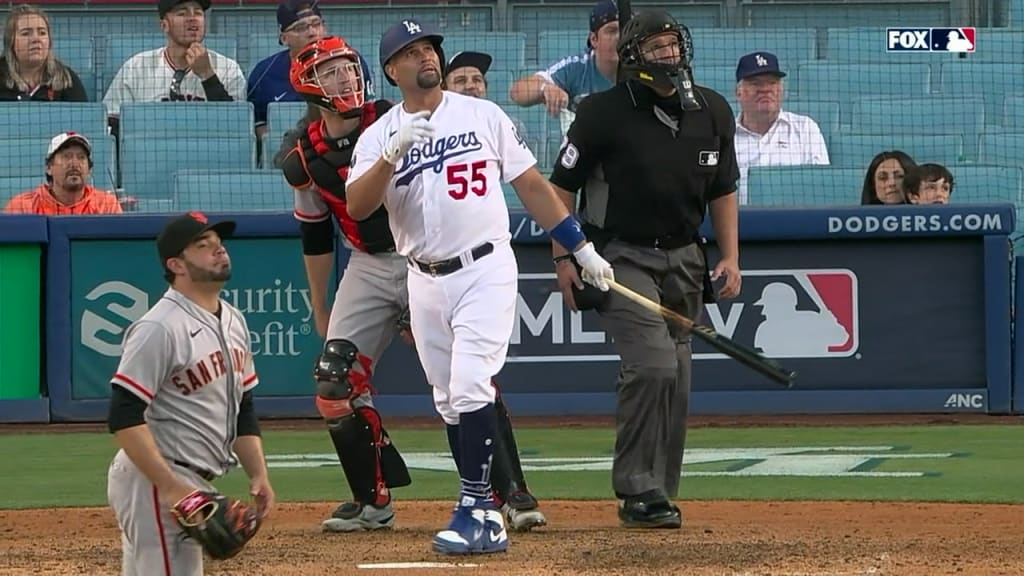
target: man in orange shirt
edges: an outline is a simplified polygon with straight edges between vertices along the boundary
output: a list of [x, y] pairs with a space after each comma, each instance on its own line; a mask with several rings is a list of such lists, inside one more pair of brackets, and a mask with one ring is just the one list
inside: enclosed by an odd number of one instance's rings
[[57, 135], [51, 140], [46, 157], [46, 182], [35, 189], [18, 195], [9, 202], [4, 211], [9, 214], [64, 215], [103, 214], [122, 214], [122, 207], [114, 194], [97, 189], [87, 184], [93, 165], [91, 157], [92, 147], [88, 139], [74, 132], [65, 132]]

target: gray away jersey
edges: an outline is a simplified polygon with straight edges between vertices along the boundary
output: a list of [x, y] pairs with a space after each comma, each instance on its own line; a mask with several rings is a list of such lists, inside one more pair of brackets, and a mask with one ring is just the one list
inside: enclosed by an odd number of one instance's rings
[[145, 416], [159, 450], [165, 458], [182, 461], [222, 476], [235, 463], [232, 448], [237, 432], [237, 415], [243, 393], [258, 385], [246, 321], [239, 310], [221, 299], [221, 318], [203, 309], [171, 287], [156, 304], [126, 331], [121, 361], [111, 383], [123, 387], [148, 404]]

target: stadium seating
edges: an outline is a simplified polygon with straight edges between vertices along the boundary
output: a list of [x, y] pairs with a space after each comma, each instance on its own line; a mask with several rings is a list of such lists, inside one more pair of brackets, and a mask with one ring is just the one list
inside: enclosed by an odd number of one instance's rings
[[272, 158], [280, 146], [282, 138], [285, 132], [295, 126], [297, 122], [306, 112], [308, 105], [304, 102], [271, 102], [268, 106], [268, 130], [264, 139], [262, 164], [265, 169], [273, 169]]
[[961, 98], [932, 96], [928, 97], [871, 97], [858, 99], [853, 105], [850, 132], [864, 134], [872, 134], [896, 137], [904, 136], [960, 133], [964, 135], [965, 153], [970, 157], [975, 156], [977, 136], [985, 129], [983, 98], [966, 96]]
[[492, 56], [491, 71], [518, 71], [526, 66], [526, 34], [519, 32], [491, 32], [484, 34], [470, 32], [446, 33], [443, 45], [446, 58], [450, 58], [458, 52], [469, 50], [487, 53]]
[[825, 43], [821, 58], [831, 62], [854, 63], [909, 63], [940, 64], [953, 59], [954, 55], [941, 53], [909, 51], [899, 52], [887, 52], [887, 30], [885, 26], [867, 27], [830, 28], [825, 31]]
[[[98, 69], [103, 94], [124, 62], [137, 53], [162, 47], [167, 43], [164, 35], [159, 33], [135, 34], [121, 33], [123, 34], [111, 34], [100, 38], [98, 46], [103, 58], [99, 60], [103, 63]], [[237, 61], [237, 40], [235, 36], [220, 36], [208, 34], [203, 43], [210, 49]]]
[[848, 121], [851, 105], [856, 99], [873, 96], [921, 97], [929, 94], [932, 74], [930, 67], [925, 64], [903, 63], [837, 63], [825, 61], [816, 61], [799, 64], [796, 76], [796, 91], [801, 99], [816, 100], [839, 100], [844, 123]]
[[781, 28], [792, 27], [821, 28], [851, 26], [869, 26], [881, 29], [895, 25], [924, 26], [950, 26], [950, 5], [944, 2], [922, 2], [906, 3], [884, 2], [861, 2], [857, 3], [817, 1], [798, 1], [784, 4], [773, 2], [753, 2], [741, 4], [742, 17], [745, 26], [753, 28]]
[[[1024, 132], [1024, 95], [1007, 95], [1004, 100], [1002, 114], [999, 118], [1001, 127], [1009, 131]], [[992, 121], [987, 128], [986, 131], [993, 131]]]
[[[816, 101], [793, 98], [786, 96], [783, 103], [783, 109], [789, 112], [810, 117], [817, 123], [828, 145], [833, 138], [840, 130], [840, 103], [833, 101]], [[737, 116], [740, 111], [738, 106], [733, 109]]]
[[197, 209], [210, 212], [265, 211], [287, 212], [294, 208], [294, 197], [293, 192], [279, 171], [233, 170], [178, 170], [173, 173], [172, 182], [174, 209], [180, 211]]
[[95, 54], [93, 38], [87, 35], [75, 35], [75, 36], [55, 38], [53, 42], [53, 50], [56, 57], [62, 62], [73, 69], [79, 76], [92, 73], [95, 67]]
[[894, 131], [887, 134], [856, 134], [842, 133], [835, 135], [829, 143], [829, 152], [831, 164], [835, 166], [866, 168], [876, 154], [884, 150], [901, 150], [907, 153], [918, 163], [935, 162], [950, 165], [964, 162], [964, 137], [961, 133], [951, 134], [922, 134]]
[[984, 99], [986, 117], [997, 118], [1004, 104], [1004, 96], [1024, 94], [1024, 66], [1021, 62], [1011, 63], [1002, 63], [963, 61], [956, 61], [943, 66], [939, 85], [942, 94], [955, 97], [980, 97]]
[[1024, 165], [1024, 132], [1016, 133], [987, 133], [980, 136], [977, 158], [979, 162], [990, 164], [1015, 165]]
[[[189, 169], [255, 170], [255, 140], [253, 132], [252, 105], [246, 102], [169, 103], [135, 103], [122, 106], [121, 123], [120, 165], [123, 184], [127, 192], [136, 197], [170, 198], [172, 194], [171, 177], [176, 170]], [[221, 189], [222, 194], [244, 198], [244, 191], [237, 188]]]
[[776, 55], [784, 72], [794, 70], [799, 62], [816, 59], [816, 38], [814, 29], [785, 27], [777, 29], [751, 29], [738, 33], [733, 29], [691, 28], [694, 48], [694, 66], [699, 69], [708, 66], [731, 66], [734, 70], [740, 57], [750, 52], [767, 51]]

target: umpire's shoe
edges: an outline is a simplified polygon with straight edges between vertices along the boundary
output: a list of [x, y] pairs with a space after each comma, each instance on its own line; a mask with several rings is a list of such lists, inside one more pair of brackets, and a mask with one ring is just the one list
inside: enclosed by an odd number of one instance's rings
[[508, 547], [508, 537], [502, 514], [490, 503], [478, 503], [474, 498], [464, 497], [455, 509], [448, 528], [438, 533], [433, 540], [432, 549], [438, 553], [448, 555], [486, 554], [506, 551]]
[[534, 528], [543, 526], [547, 524], [546, 517], [539, 509], [539, 502], [529, 493], [521, 490], [512, 493], [502, 507], [509, 528], [516, 532], [528, 532]]
[[328, 532], [346, 532], [380, 530], [388, 530], [394, 527], [395, 519], [392, 504], [390, 500], [385, 506], [377, 508], [371, 505], [366, 505], [356, 502], [345, 503], [339, 506], [330, 517], [322, 523], [323, 531]]
[[622, 526], [628, 528], [664, 528], [679, 529], [682, 524], [682, 516], [679, 508], [670, 502], [658, 491], [652, 491], [636, 496], [627, 497], [620, 503], [618, 514]]

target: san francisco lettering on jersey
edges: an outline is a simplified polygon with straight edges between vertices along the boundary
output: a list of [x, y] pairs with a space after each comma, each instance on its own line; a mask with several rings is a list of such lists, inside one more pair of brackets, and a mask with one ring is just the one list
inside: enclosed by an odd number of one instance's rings
[[[204, 387], [213, 381], [222, 378], [228, 371], [224, 356], [221, 350], [216, 350], [192, 365], [171, 375], [171, 383], [184, 395], [188, 395]], [[243, 378], [244, 368], [247, 364], [249, 354], [244, 350], [237, 348], [231, 348], [232, 364], [237, 378]]]
[[397, 177], [395, 186], [407, 186], [422, 170], [433, 169], [435, 173], [440, 174], [446, 160], [480, 150], [484, 147], [478, 138], [475, 130], [456, 135], [435, 139], [421, 146], [411, 148], [403, 158], [401, 164], [395, 173]]

